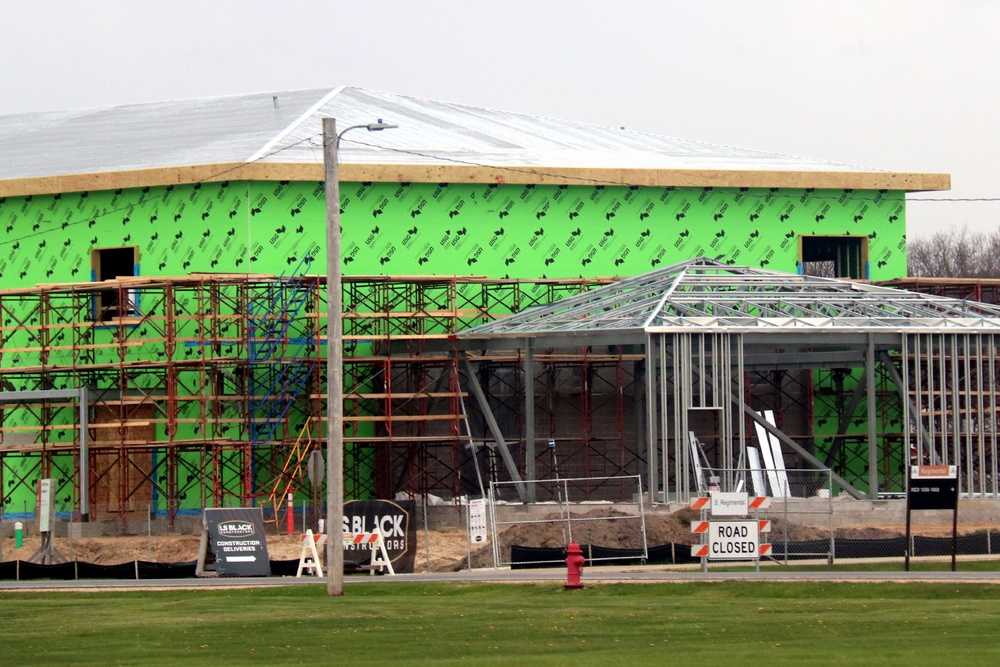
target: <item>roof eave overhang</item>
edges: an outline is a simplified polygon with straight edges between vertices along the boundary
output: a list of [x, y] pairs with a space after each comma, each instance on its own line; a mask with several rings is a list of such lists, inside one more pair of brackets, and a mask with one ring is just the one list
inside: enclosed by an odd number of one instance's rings
[[929, 335], [955, 334], [960, 335], [1000, 335], [1000, 327], [992, 326], [973, 327], [944, 325], [940, 326], [889, 327], [881, 326], [863, 327], [741, 327], [708, 325], [693, 327], [649, 327], [644, 331], [639, 329], [567, 332], [542, 330], [493, 333], [458, 334], [456, 340], [457, 348], [466, 350], [487, 349], [523, 349], [529, 341], [535, 348], [568, 348], [607, 345], [632, 345], [646, 343], [647, 336], [689, 334], [726, 334], [742, 336], [745, 345], [769, 347], [791, 346], [813, 348], [834, 346], [839, 348], [864, 346], [870, 341], [879, 346], [896, 346], [905, 335]]
[[[351, 182], [497, 183], [554, 185], [615, 184], [655, 187], [708, 187], [797, 188], [920, 191], [941, 191], [950, 189], [950, 174], [867, 171], [793, 171], [579, 167], [497, 166], [458, 164], [360, 164], [347, 162], [339, 166], [341, 180]], [[288, 181], [324, 181], [324, 172], [322, 163], [289, 163], [260, 161], [223, 163], [21, 178], [0, 180], [0, 196], [6, 197], [160, 186], [231, 180]]]

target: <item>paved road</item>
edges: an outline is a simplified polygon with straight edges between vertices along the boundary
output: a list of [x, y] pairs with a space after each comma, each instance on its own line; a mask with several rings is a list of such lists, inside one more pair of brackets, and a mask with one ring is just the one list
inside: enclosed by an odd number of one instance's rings
[[[706, 581], [823, 582], [935, 582], [1000, 584], [1000, 572], [792, 572], [770, 569], [760, 572], [741, 572], [659, 571], [648, 568], [587, 568], [583, 577], [584, 584], [612, 583], [677, 583]], [[325, 578], [268, 577], [264, 578], [207, 577], [198, 579], [90, 580], [64, 581], [0, 581], [0, 591], [115, 590], [200, 589], [246, 587], [325, 586]], [[345, 586], [370, 585], [390, 585], [396, 582], [495, 582], [503, 583], [544, 582], [565, 582], [565, 571], [561, 569], [540, 569], [536, 570], [482, 570], [452, 573], [423, 573], [392, 576], [349, 576], [345, 578]]]

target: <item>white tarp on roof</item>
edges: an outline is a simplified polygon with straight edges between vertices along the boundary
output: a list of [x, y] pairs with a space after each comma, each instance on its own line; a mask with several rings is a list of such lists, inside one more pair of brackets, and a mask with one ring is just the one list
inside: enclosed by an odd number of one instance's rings
[[352, 132], [343, 139], [340, 158], [343, 162], [366, 164], [467, 164], [493, 166], [739, 170], [868, 172], [872, 169], [611, 128], [347, 87], [129, 105], [86, 111], [50, 112], [0, 116], [0, 179], [173, 167], [255, 160], [274, 162], [322, 163], [321, 118], [335, 117], [340, 129], [381, 119], [399, 125], [399, 129], [378, 133]]
[[0, 116], [0, 179], [143, 169], [243, 161], [299, 117], [322, 95], [317, 91], [279, 93], [279, 106], [275, 109], [271, 93], [231, 97], [131, 105], [84, 111], [51, 112]]

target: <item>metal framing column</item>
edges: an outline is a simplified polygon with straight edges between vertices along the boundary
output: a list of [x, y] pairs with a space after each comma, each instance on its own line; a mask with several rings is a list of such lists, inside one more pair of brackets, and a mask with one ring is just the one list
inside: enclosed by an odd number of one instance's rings
[[[535, 385], [534, 348], [532, 339], [528, 338], [524, 342], [524, 364], [523, 362], [525, 406], [524, 413], [525, 417], [525, 479], [531, 481], [536, 480], [535, 401]], [[529, 503], [534, 501], [535, 485], [527, 485]]]
[[659, 475], [657, 427], [658, 423], [656, 417], [657, 398], [655, 380], [657, 376], [656, 355], [656, 348], [658, 336], [647, 334], [646, 341], [646, 380], [645, 395], [647, 446], [647, 470], [648, 478], [647, 482], [650, 494], [651, 501], [655, 502], [659, 487]]
[[87, 387], [80, 387], [79, 392], [79, 422], [80, 426], [79, 435], [79, 498], [81, 522], [85, 523], [89, 522], [89, 410], [88, 391]]
[[867, 391], [868, 437], [869, 495], [872, 500], [876, 499], [878, 495], [878, 458], [877, 427], [878, 418], [876, 400], [875, 363], [875, 352], [874, 335], [870, 332], [867, 337], [866, 368], [865, 367]]

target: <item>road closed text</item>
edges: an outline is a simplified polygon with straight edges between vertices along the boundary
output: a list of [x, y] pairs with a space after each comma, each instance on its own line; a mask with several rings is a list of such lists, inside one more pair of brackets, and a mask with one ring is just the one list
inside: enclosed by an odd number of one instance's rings
[[725, 556], [756, 557], [758, 545], [754, 542], [724, 541], [726, 542], [714, 542], [711, 544], [710, 553], [713, 557], [720, 558]]
[[710, 560], [738, 560], [757, 559], [759, 555], [759, 526], [757, 521], [710, 521], [709, 526], [709, 552], [708, 556]]

